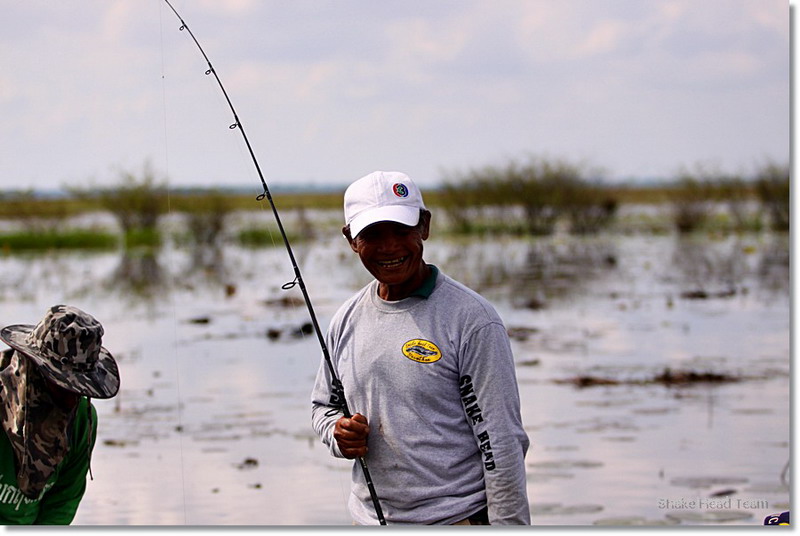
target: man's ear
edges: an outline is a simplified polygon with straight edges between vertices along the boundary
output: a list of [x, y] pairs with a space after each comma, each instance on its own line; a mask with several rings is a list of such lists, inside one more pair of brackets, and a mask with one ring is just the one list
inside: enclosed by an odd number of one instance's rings
[[423, 210], [420, 215], [421, 236], [423, 240], [427, 240], [430, 232], [431, 212], [427, 210]]
[[349, 225], [345, 225], [342, 229], [342, 233], [348, 242], [351, 248], [354, 252], [357, 252], [353, 238], [351, 237]]

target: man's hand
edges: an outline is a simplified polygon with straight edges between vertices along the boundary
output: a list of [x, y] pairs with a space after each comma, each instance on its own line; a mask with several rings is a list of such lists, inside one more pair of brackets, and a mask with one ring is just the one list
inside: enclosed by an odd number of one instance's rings
[[334, 437], [340, 450], [345, 458], [351, 459], [365, 456], [367, 452], [367, 439], [369, 432], [369, 428], [366, 417], [360, 414], [354, 414], [352, 418], [340, 417], [336, 423], [334, 431]]

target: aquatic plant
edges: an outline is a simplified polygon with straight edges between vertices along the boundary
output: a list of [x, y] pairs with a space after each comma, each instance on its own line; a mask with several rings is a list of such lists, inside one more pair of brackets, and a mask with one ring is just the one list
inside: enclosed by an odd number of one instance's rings
[[686, 370], [672, 370], [668, 367], [659, 373], [645, 379], [619, 379], [583, 374], [564, 379], [552, 380], [557, 384], [565, 384], [572, 385], [578, 388], [584, 388], [600, 386], [616, 386], [625, 385], [632, 386], [661, 385], [667, 387], [686, 386], [698, 384], [716, 384], [733, 383], [741, 381], [745, 378], [732, 374], [721, 372]]
[[773, 162], [769, 162], [756, 173], [756, 189], [760, 200], [769, 217], [772, 230], [779, 231], [788, 231], [790, 227], [790, 174], [788, 165], [780, 165]]
[[693, 170], [682, 169], [669, 190], [669, 199], [673, 207], [673, 220], [675, 228], [681, 233], [688, 233], [703, 229], [726, 232], [733, 231], [761, 231], [764, 207], [753, 206], [758, 194], [763, 191], [762, 204], [768, 212], [772, 206], [776, 213], [774, 220], [781, 221], [784, 205], [781, 200], [782, 192], [785, 188], [785, 213], [788, 221], [788, 167], [785, 176], [785, 184], [779, 166], [770, 167], [757, 171], [755, 179], [739, 173], [728, 173], [698, 162]]
[[596, 232], [609, 225], [616, 211], [617, 203], [611, 192], [600, 187], [598, 181], [588, 179], [585, 166], [560, 159], [531, 157], [526, 161], [520, 162], [512, 160], [503, 166], [486, 166], [482, 168], [446, 174], [440, 196], [438, 200], [457, 232], [468, 233], [490, 229], [520, 232], [536, 236], [553, 235], [559, 222], [565, 219], [570, 233], [583, 234]]
[[[237, 242], [244, 247], [258, 248], [282, 246], [282, 242], [278, 229], [273, 226], [260, 226], [258, 227], [250, 227], [240, 230], [237, 234]], [[293, 242], [302, 241], [302, 236], [287, 233], [289, 239]]]
[[37, 251], [75, 249], [102, 250], [117, 248], [118, 238], [112, 234], [102, 231], [75, 229], [70, 230], [38, 230], [34, 231], [28, 230], [0, 234], [0, 248], [6, 253], [17, 251]]
[[673, 209], [673, 220], [675, 227], [679, 233], [690, 233], [704, 226], [707, 222], [710, 216], [716, 196], [715, 188], [702, 169], [695, 173], [688, 170], [681, 171], [675, 183], [675, 187], [670, 196]]
[[716, 199], [727, 207], [727, 212], [732, 222], [732, 230], [739, 232], [750, 230], [757, 231], [761, 230], [761, 211], [749, 209], [754, 198], [753, 183], [747, 180], [738, 174], [726, 174], [722, 173], [715, 179]]
[[188, 233], [190, 241], [197, 246], [215, 246], [225, 230], [227, 216], [233, 211], [234, 205], [232, 198], [218, 189], [212, 189], [205, 192], [173, 198], [172, 209], [185, 213]]
[[51, 198], [40, 195], [33, 191], [34, 190], [29, 190], [5, 192], [0, 193], [0, 217], [12, 219], [21, 224], [24, 229], [31, 231], [38, 231], [53, 230], [58, 227], [62, 227], [65, 219], [72, 213], [74, 208], [67, 198]]
[[70, 188], [70, 192], [78, 198], [92, 200], [115, 217], [123, 233], [126, 246], [143, 245], [156, 245], [160, 243], [158, 227], [159, 220], [169, 209], [168, 194], [164, 181], [158, 180], [152, 166], [146, 161], [140, 174], [124, 170], [119, 172], [119, 181], [115, 186], [88, 188]]

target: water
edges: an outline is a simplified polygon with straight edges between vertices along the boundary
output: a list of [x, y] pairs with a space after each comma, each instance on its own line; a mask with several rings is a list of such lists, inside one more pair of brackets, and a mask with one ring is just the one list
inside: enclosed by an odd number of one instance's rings
[[[789, 509], [788, 473], [783, 473], [790, 456], [789, 309], [788, 237], [771, 235], [683, 240], [673, 236], [616, 235], [586, 239], [559, 237], [537, 240], [429, 240], [425, 258], [491, 299], [512, 331], [524, 423], [532, 442], [527, 458], [528, 490], [534, 525], [635, 524], [705, 524], [760, 525], [766, 515]], [[106, 326], [105, 344], [118, 359], [123, 385], [116, 399], [96, 402], [101, 426], [92, 464], [93, 476], [74, 523], [82, 525], [348, 525], [349, 462], [332, 458], [311, 431], [309, 395], [321, 355], [314, 335], [293, 334], [308, 320], [305, 307], [285, 298], [300, 298], [299, 289], [284, 291], [279, 287], [294, 278], [284, 249], [255, 250], [227, 247], [219, 252], [196, 252], [168, 247], [155, 256], [140, 252], [0, 258], [0, 309], [3, 323], [36, 323], [50, 304], [69, 303], [91, 312]], [[370, 278], [342, 239], [332, 235], [312, 244], [294, 247], [323, 329], [340, 303]], [[642, 383], [668, 368], [744, 376], [736, 383], [675, 386]], [[581, 376], [615, 379], [621, 384], [580, 388], [560, 382]], [[689, 292], [706, 291], [708, 300], [684, 297]]]

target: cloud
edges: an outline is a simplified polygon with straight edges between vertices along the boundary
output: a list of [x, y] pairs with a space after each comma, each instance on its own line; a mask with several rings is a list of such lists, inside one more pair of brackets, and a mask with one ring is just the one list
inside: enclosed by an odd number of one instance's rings
[[[441, 167], [478, 165], [531, 151], [588, 157], [620, 174], [668, 172], [676, 163], [709, 156], [734, 164], [756, 151], [788, 159], [789, 63], [788, 5], [778, 0], [676, 0], [534, 1], [530, 0], [369, 2], [352, 0], [297, 0], [288, 2], [194, 0], [174, 3], [203, 45], [264, 158], [279, 177], [343, 177], [388, 160], [434, 178]], [[145, 158], [166, 154], [177, 181], [213, 180], [230, 174], [230, 113], [198, 50], [165, 3], [134, 0], [88, 0], [78, 5], [32, 0], [25, 2], [3, 2], [4, 16], [0, 22], [0, 110], [4, 118], [0, 178], [77, 176], [128, 161], [138, 166]], [[35, 156], [44, 146], [53, 159]]]

